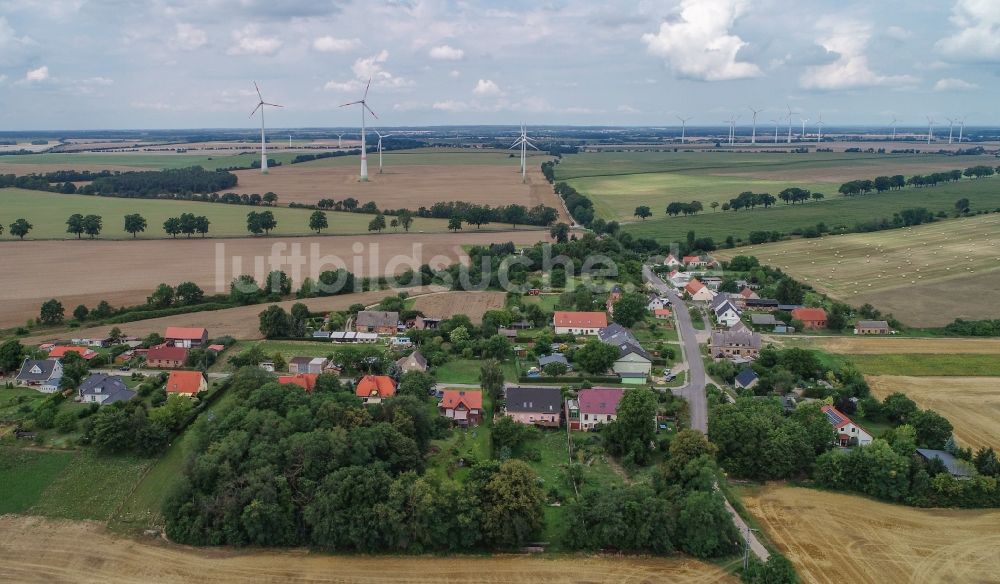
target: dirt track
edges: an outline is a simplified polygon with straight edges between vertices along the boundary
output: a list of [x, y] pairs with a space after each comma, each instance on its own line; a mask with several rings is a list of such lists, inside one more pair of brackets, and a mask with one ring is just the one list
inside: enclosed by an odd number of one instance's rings
[[112, 584], [138, 582], [179, 583], [274, 582], [286, 583], [325, 582], [377, 584], [402, 583], [524, 584], [545, 583], [632, 584], [657, 582], [690, 583], [737, 582], [734, 578], [715, 566], [688, 559], [674, 559], [569, 557], [554, 559], [513, 556], [483, 557], [392, 557], [330, 556], [299, 550], [283, 552], [237, 551], [226, 549], [199, 549], [145, 540], [130, 540], [111, 534], [94, 522], [73, 522], [24, 517], [0, 516], [0, 580], [24, 583], [93, 583]]
[[996, 582], [1000, 567], [1000, 510], [956, 510], [911, 508], [879, 502], [862, 497], [794, 487], [775, 485], [743, 497], [745, 506], [759, 520], [768, 536], [794, 564], [802, 582], [838, 584], [883, 583], [975, 583]]
[[[0, 292], [0, 326], [15, 326], [37, 316], [41, 303], [54, 297], [61, 301], [68, 317], [76, 305], [83, 303], [92, 308], [103, 298], [115, 306], [140, 304], [161, 281], [173, 285], [186, 281], [197, 283], [208, 294], [216, 294], [220, 282], [225, 293], [234, 273], [232, 258], [243, 257], [241, 273], [259, 273], [261, 282], [270, 268], [261, 258], [261, 270], [254, 267], [255, 258], [269, 257], [274, 245], [285, 244], [278, 252], [287, 255], [293, 244], [301, 245], [301, 253], [309, 260], [312, 245], [317, 244], [317, 258], [339, 257], [355, 275], [383, 274], [387, 268], [398, 274], [411, 266], [397, 261], [417, 257], [413, 270], [425, 262], [439, 267], [466, 257], [461, 246], [506, 241], [529, 245], [549, 236], [546, 231], [439, 234], [394, 234], [362, 236], [221, 239], [162, 241], [54, 241], [4, 242], [0, 248], [3, 259], [3, 272], [9, 276]], [[216, 274], [216, 244], [224, 244], [225, 269], [218, 278]], [[301, 277], [309, 277], [315, 263], [321, 270], [336, 268], [329, 260], [324, 264], [308, 261], [301, 271]], [[282, 268], [291, 276], [293, 271], [286, 263]]]

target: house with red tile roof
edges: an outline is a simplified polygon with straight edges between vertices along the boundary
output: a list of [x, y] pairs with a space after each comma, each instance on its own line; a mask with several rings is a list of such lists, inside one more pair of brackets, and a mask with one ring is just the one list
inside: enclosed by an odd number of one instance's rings
[[379, 404], [385, 399], [393, 397], [396, 392], [396, 385], [391, 377], [382, 375], [365, 375], [358, 383], [356, 390], [356, 396], [362, 399], [363, 403], [368, 404]]
[[567, 419], [571, 429], [578, 429], [586, 431], [592, 430], [599, 424], [607, 424], [617, 419], [617, 407], [624, 394], [624, 389], [603, 388], [581, 389], [576, 399], [567, 399], [565, 403]]
[[177, 347], [189, 348], [202, 347], [208, 345], [208, 332], [206, 328], [198, 327], [187, 327], [167, 326], [164, 336], [166, 344]]
[[58, 359], [63, 357], [69, 353], [78, 353], [83, 359], [88, 360], [92, 359], [98, 355], [98, 353], [89, 348], [74, 346], [53, 346], [49, 352], [48, 357], [54, 359]]
[[834, 428], [836, 432], [834, 443], [842, 447], [855, 446], [865, 446], [870, 444], [873, 439], [872, 435], [859, 425], [855, 423], [845, 414], [840, 411], [832, 405], [825, 405], [820, 409], [826, 416], [829, 422]]
[[791, 311], [792, 319], [801, 321], [804, 329], [810, 329], [814, 330], [826, 328], [827, 324], [827, 313], [821, 308], [796, 308]]
[[146, 353], [146, 363], [148, 368], [163, 368], [167, 369], [176, 368], [180, 368], [184, 366], [188, 355], [188, 349], [181, 347], [170, 346], [165, 344], [150, 347]]
[[608, 323], [607, 314], [604, 312], [589, 312], [555, 311], [553, 317], [553, 324], [556, 334], [596, 335], [600, 329], [607, 327]]
[[660, 320], [669, 320], [672, 314], [669, 308], [658, 308], [653, 311], [655, 319]]
[[482, 397], [482, 390], [448, 389], [443, 392], [438, 407], [440, 415], [449, 419], [461, 426], [478, 426], [481, 422], [483, 414]]
[[315, 387], [318, 376], [318, 374], [312, 373], [297, 373], [299, 374], [282, 375], [278, 377], [278, 383], [283, 385], [288, 384], [300, 386], [308, 392], [311, 392]]
[[197, 371], [172, 371], [169, 376], [165, 386], [165, 390], [168, 394], [174, 394], [192, 397], [198, 393], [207, 389], [207, 383], [201, 372]]
[[715, 293], [696, 278], [694, 278], [688, 282], [684, 289], [692, 301], [709, 302], [717, 295]]

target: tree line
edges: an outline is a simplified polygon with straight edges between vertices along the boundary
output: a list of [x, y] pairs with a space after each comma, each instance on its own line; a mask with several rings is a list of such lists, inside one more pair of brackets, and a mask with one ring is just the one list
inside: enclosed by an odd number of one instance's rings
[[881, 193], [891, 190], [900, 190], [907, 186], [919, 187], [934, 186], [943, 183], [960, 181], [963, 176], [976, 179], [992, 176], [997, 172], [993, 167], [986, 165], [977, 165], [962, 170], [958, 169], [931, 173], [924, 175], [914, 175], [907, 178], [902, 175], [880, 176], [870, 179], [854, 180], [844, 183], [838, 188], [838, 192], [846, 196], [864, 195], [873, 192]]

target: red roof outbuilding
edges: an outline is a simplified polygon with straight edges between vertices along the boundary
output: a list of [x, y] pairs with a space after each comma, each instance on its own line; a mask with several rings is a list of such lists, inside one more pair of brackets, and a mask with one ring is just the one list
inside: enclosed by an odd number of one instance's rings
[[318, 376], [318, 374], [302, 373], [304, 374], [284, 375], [278, 377], [278, 384], [292, 384], [300, 386], [308, 392], [314, 390]]
[[607, 314], [604, 312], [585, 312], [555, 311], [553, 318], [554, 326], [559, 327], [586, 328], [604, 328], [608, 326]]
[[610, 388], [606, 389], [597, 388], [593, 389], [584, 389], [579, 391], [578, 396], [578, 401], [581, 414], [583, 413], [602, 415], [616, 414], [618, 405], [624, 394], [624, 390]]

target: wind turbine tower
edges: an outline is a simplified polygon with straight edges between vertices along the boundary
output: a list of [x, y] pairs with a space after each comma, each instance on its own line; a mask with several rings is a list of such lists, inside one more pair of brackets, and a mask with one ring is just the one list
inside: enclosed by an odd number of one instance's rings
[[774, 143], [776, 144], [778, 143], [778, 139], [779, 129], [780, 119], [772, 119], [771, 121], [775, 124], [775, 128]]
[[536, 150], [539, 150], [533, 143], [526, 133], [525, 127], [522, 124], [519, 136], [509, 149], [520, 147], [520, 163], [522, 178], [522, 182], [526, 182], [526, 164], [527, 148], [530, 147]]
[[751, 144], [756, 144], [756, 121], [758, 113], [759, 113], [765, 110], [761, 109], [755, 109], [752, 107], [748, 107], [752, 113], [752, 129]]
[[933, 127], [935, 122], [932, 118], [928, 116], [927, 119], [929, 127], [928, 131], [927, 140], [927, 144], [931, 143], [933, 136]]
[[362, 114], [361, 133], [361, 150], [360, 173], [360, 179], [363, 183], [368, 181], [367, 155], [366, 142], [366, 112], [371, 114], [375, 119], [378, 119], [376, 115], [367, 104], [367, 97], [371, 82], [371, 77], [366, 86], [362, 99], [344, 104], [339, 107], [345, 107], [353, 105], [360, 105]]
[[681, 143], [684, 144], [686, 139], [686, 122], [693, 118], [690, 116], [685, 118], [680, 116], [676, 116], [678, 120], [680, 120], [682, 124], [682, 130]]
[[383, 161], [382, 154], [383, 150], [382, 145], [382, 139], [391, 136], [391, 134], [381, 134], [376, 130], [375, 132], [378, 137], [377, 148], [379, 160], [379, 174], [382, 174], [383, 170]]
[[790, 107], [786, 105], [788, 110], [787, 117], [788, 126], [787, 141], [788, 144], [791, 144], [792, 138], [792, 119], [793, 113]]
[[949, 124], [949, 136], [948, 143], [951, 144], [953, 143], [953, 130], [955, 123], [955, 119], [949, 118], [945, 118], [948, 120]]
[[268, 174], [265, 131], [264, 112], [265, 106], [278, 107], [284, 107], [280, 105], [264, 102], [255, 80], [253, 84], [258, 95], [259, 101], [257, 105], [251, 113], [249, 117], [253, 117], [256, 112], [260, 109], [261, 127], [261, 174]]
[[959, 133], [958, 142], [961, 144], [963, 140], [964, 127], [965, 123], [965, 116], [963, 116], [959, 121], [960, 132]]
[[896, 136], [897, 118], [893, 117], [891, 124], [892, 130], [892, 135], [891, 140], [895, 142]]
[[824, 124], [821, 113], [818, 118], [817, 125], [817, 143], [822, 143], [822, 128]]
[[806, 123], [810, 120], [806, 118], [801, 118], [802, 131], [801, 132], [800, 137], [800, 141], [805, 141], [806, 137], [806, 133], [805, 129]]
[[342, 138], [343, 134], [338, 134], [338, 149], [342, 149]]

